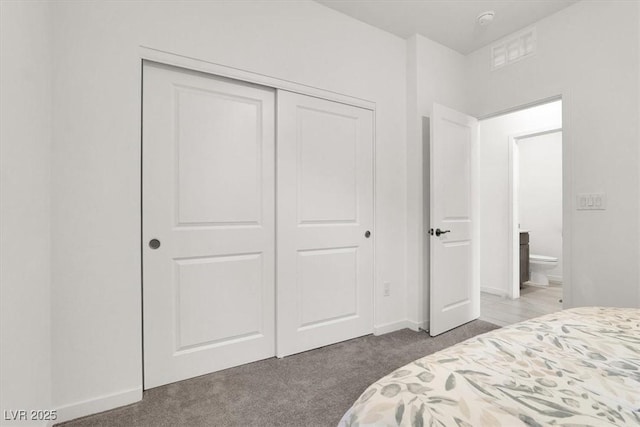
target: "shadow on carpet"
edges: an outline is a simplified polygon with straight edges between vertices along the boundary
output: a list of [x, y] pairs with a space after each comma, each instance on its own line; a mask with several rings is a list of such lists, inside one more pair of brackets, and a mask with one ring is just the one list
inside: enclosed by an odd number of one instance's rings
[[406, 329], [379, 336], [370, 335], [280, 359], [272, 358], [145, 391], [143, 400], [135, 404], [61, 424], [66, 427], [109, 426], [241, 426], [336, 426], [342, 416], [369, 385], [394, 370], [412, 361], [477, 335], [498, 328], [491, 323], [476, 320], [434, 338], [423, 332], [416, 332]]

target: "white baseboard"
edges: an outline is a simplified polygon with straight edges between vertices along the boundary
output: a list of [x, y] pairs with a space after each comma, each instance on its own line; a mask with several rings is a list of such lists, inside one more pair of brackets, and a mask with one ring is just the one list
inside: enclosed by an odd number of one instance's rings
[[428, 330], [428, 321], [418, 322], [404, 319], [404, 320], [398, 321], [380, 325], [374, 326], [374, 330], [373, 334], [377, 336], [403, 329], [407, 328], [414, 331], [418, 331], [422, 329]]
[[142, 387], [132, 389], [123, 391], [67, 405], [62, 406], [57, 408], [57, 420], [48, 425], [53, 425], [53, 423], [59, 423], [98, 413], [137, 402], [142, 400]]
[[410, 327], [407, 320], [398, 321], [375, 326], [374, 325], [374, 330], [373, 334], [377, 336], [403, 329]]
[[429, 325], [429, 320], [427, 320], [419, 322], [408, 320], [407, 319], [408, 326], [411, 330], [418, 331], [423, 330], [428, 331]]
[[563, 281], [563, 280], [562, 276], [554, 275], [547, 275], [548, 278], [551, 284], [552, 283], [558, 285], [562, 285]]
[[507, 291], [506, 293], [503, 289], [490, 287], [482, 286], [481, 288], [481, 292], [483, 292], [498, 296], [505, 297], [507, 296]]

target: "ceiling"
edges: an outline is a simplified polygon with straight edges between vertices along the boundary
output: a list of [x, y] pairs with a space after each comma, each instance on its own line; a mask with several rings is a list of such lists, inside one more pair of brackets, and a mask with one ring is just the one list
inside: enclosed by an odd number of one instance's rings
[[[376, 27], [406, 39], [417, 33], [457, 51], [463, 54], [467, 54], [573, 4], [579, 0], [363, 0], [315, 0], [319, 3]], [[490, 10], [495, 11], [495, 19], [488, 26], [480, 26], [475, 20], [480, 13]]]

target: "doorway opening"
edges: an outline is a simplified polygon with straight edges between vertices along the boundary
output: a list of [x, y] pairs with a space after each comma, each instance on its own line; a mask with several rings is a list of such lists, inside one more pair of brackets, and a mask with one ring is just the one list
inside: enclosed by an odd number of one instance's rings
[[511, 213], [510, 220], [512, 249], [510, 253], [511, 283], [512, 287], [510, 297], [514, 299], [520, 298], [520, 290], [526, 286], [537, 286], [562, 285], [562, 128], [553, 128], [512, 137], [509, 144], [511, 149], [510, 164]]
[[562, 100], [555, 99], [534, 106], [530, 106], [481, 120], [479, 124], [479, 158], [480, 214], [481, 317], [494, 323], [505, 325], [562, 309], [563, 271], [566, 267], [563, 246], [563, 218], [564, 206], [563, 181]]

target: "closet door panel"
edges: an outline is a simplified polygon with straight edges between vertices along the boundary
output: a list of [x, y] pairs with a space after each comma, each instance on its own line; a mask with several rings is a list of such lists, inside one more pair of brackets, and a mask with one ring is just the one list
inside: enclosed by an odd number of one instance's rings
[[373, 112], [369, 110], [285, 91], [278, 91], [278, 129], [277, 276], [278, 289], [277, 302], [277, 353], [280, 357], [371, 333], [373, 326]]
[[149, 388], [273, 356], [275, 352], [275, 175], [275, 90], [166, 66], [145, 63], [143, 81], [143, 252], [144, 387]]

